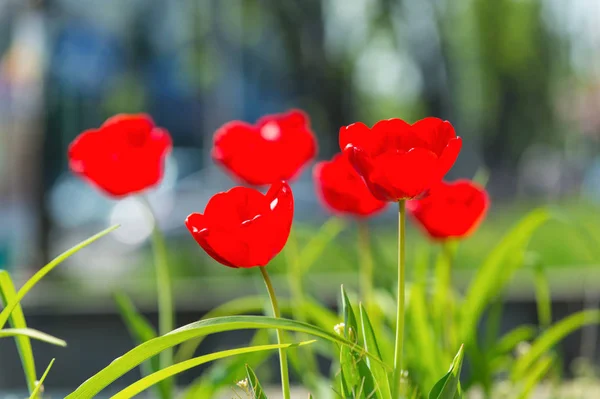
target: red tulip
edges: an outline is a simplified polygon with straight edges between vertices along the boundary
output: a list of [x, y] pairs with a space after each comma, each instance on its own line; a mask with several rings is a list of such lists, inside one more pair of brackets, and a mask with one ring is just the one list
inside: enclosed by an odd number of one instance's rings
[[369, 216], [379, 211], [383, 210], [387, 203], [376, 199], [371, 193], [360, 176], [351, 164], [345, 154], [341, 153], [334, 156], [331, 161], [327, 161], [319, 162], [314, 168], [313, 173], [317, 190], [325, 204], [334, 211], [361, 217]]
[[192, 235], [201, 247], [214, 259], [223, 265], [235, 268], [247, 268], [255, 266], [264, 266], [283, 249], [290, 232], [293, 216], [293, 197], [292, 192], [288, 184], [283, 181], [272, 185], [266, 195], [252, 188], [236, 187], [226, 192], [218, 193], [211, 198], [206, 207], [204, 214], [194, 213], [188, 216], [185, 223]]
[[164, 129], [156, 127], [150, 116], [143, 114], [132, 115], [120, 114], [110, 118], [98, 129], [87, 130], [82, 133], [70, 144], [68, 152], [69, 166], [72, 171], [94, 185], [107, 194], [114, 197], [120, 197], [140, 192], [158, 184], [162, 179], [165, 159], [172, 146], [171, 138], [168, 132]]
[[355, 123], [340, 129], [339, 141], [341, 149], [348, 154], [350, 160], [376, 198], [386, 201], [396, 201], [416, 198], [426, 194], [430, 187], [439, 182], [453, 165], [460, 151], [462, 143], [461, 138], [456, 136], [454, 129], [448, 121], [430, 117], [419, 121], [411, 125], [399, 119], [391, 119], [378, 122], [370, 129], [363, 123]]
[[442, 182], [431, 190], [430, 195], [424, 199], [409, 201], [407, 207], [412, 216], [431, 238], [441, 240], [451, 238], [463, 238], [471, 234], [479, 225], [484, 218], [490, 203], [489, 197], [486, 190], [468, 180], [460, 180], [453, 183]]
[[212, 155], [215, 160], [226, 168], [229, 172], [240, 180], [251, 185], [265, 185], [284, 180], [290, 180], [299, 173], [305, 164], [315, 156], [317, 147], [315, 139], [309, 125], [308, 116], [299, 110], [293, 110], [283, 114], [268, 115], [262, 118], [254, 125], [239, 121], [233, 121], [225, 124], [215, 133]]

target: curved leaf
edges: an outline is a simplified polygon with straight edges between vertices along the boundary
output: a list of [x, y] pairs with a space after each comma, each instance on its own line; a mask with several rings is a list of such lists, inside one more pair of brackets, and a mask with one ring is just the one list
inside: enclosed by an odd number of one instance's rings
[[262, 316], [230, 316], [205, 320], [189, 324], [160, 337], [156, 338], [138, 346], [115, 360], [109, 365], [86, 381], [66, 398], [71, 399], [91, 398], [117, 379], [144, 361], [165, 349], [204, 335], [227, 331], [247, 329], [277, 329], [300, 332], [315, 336], [338, 344], [351, 346], [354, 351], [362, 353], [383, 364], [380, 359], [369, 353], [365, 352], [363, 348], [339, 336], [314, 326], [292, 320]]
[[268, 399], [263, 388], [258, 379], [255, 373], [252, 368], [248, 365], [246, 365], [246, 372], [248, 383], [250, 387], [250, 391], [253, 399]]
[[506, 235], [490, 254], [470, 284], [464, 299], [462, 333], [462, 339], [467, 340], [475, 332], [477, 324], [485, 308], [492, 299], [498, 295], [523, 263], [526, 248], [533, 233], [543, 224], [553, 217], [547, 209], [541, 208], [529, 213]]
[[46, 369], [39, 381], [36, 382], [36, 385], [30, 396], [30, 399], [37, 399], [44, 382], [49, 372], [55, 361], [55, 359], [52, 359]]
[[67, 345], [65, 341], [47, 334], [40, 331], [28, 328], [20, 328], [18, 329], [4, 329], [0, 330], [0, 338], [13, 337], [27, 337], [51, 344], [64, 347]]
[[209, 354], [178, 363], [151, 374], [137, 381], [111, 397], [111, 399], [129, 399], [158, 383], [164, 380], [182, 372], [206, 363], [212, 361], [241, 354], [285, 348], [309, 344], [315, 341], [308, 341], [297, 344], [280, 344], [256, 346], [227, 350]]
[[[385, 399], [392, 399], [392, 398], [387, 371], [380, 364], [373, 362], [367, 358], [366, 363], [372, 373], [374, 380], [378, 398]], [[365, 308], [360, 303], [359, 307], [364, 343], [364, 348], [371, 353], [381, 358], [381, 354], [379, 348], [373, 328]]]
[[120, 226], [118, 225], [114, 225], [80, 243], [59, 255], [33, 275], [19, 290], [14, 298], [0, 313], [0, 329], [3, 328], [12, 312], [27, 293], [45, 276], [57, 266], [65, 260], [83, 248], [116, 229]]
[[571, 315], [556, 323], [541, 334], [532, 344], [528, 352], [519, 358], [516, 362], [511, 375], [514, 381], [524, 374], [533, 364], [537, 360], [545, 353], [551, 349], [559, 342], [571, 333], [587, 325], [600, 323], [600, 310], [584, 310]]
[[450, 369], [447, 374], [434, 385], [429, 395], [429, 399], [453, 399], [460, 396], [460, 375], [464, 353], [464, 347], [462, 344], [459, 351], [453, 361]]
[[[36, 386], [37, 376], [33, 354], [29, 337], [23, 336], [17, 336], [15, 340], [28, 386], [28, 390], [31, 394]], [[8, 272], [0, 269], [0, 303], [5, 306], [16, 298], [16, 290]], [[22, 329], [27, 327], [24, 315], [20, 304], [17, 304], [10, 315], [10, 324], [13, 328]]]
[[[114, 298], [119, 312], [129, 332], [137, 345], [157, 337], [156, 331], [150, 323], [136, 308], [134, 304], [128, 296], [122, 293], [115, 293]], [[158, 357], [153, 357], [148, 362], [144, 362], [140, 367], [143, 376], [146, 376], [161, 369], [160, 362]], [[168, 382], [163, 382], [157, 386], [157, 391], [160, 398], [165, 399], [169, 399], [171, 395]]]
[[[240, 315], [256, 313], [262, 313], [265, 307], [268, 303], [264, 296], [255, 295], [257, 296], [247, 296], [231, 300], [211, 310], [203, 317], [199, 320], [204, 320], [217, 317]], [[288, 300], [280, 300], [280, 306], [282, 314], [291, 314], [293, 308], [302, 307], [303, 311], [308, 317], [309, 320], [324, 329], [332, 328], [338, 321], [337, 315], [324, 306], [316, 302], [306, 298], [303, 303], [292, 303]], [[204, 337], [200, 337], [196, 339], [187, 341], [180, 346], [175, 358], [177, 362], [189, 359], [193, 356], [198, 347], [204, 339]]]

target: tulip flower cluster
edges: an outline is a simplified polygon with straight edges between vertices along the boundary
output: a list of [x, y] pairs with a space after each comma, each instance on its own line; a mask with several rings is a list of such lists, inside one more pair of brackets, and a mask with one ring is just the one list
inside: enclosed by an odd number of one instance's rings
[[[489, 197], [483, 188], [468, 180], [447, 183], [442, 180], [458, 158], [462, 143], [450, 122], [430, 117], [411, 124], [399, 119], [382, 120], [370, 128], [359, 122], [341, 128], [339, 134], [340, 152], [330, 160], [316, 163], [312, 171], [317, 195], [326, 208], [335, 214], [349, 216], [362, 224], [366, 218], [382, 212], [391, 201], [399, 204], [399, 262], [396, 336], [393, 373], [389, 389], [395, 399], [402, 393], [401, 382], [406, 373], [403, 368], [404, 319], [405, 315], [404, 266], [405, 248], [404, 223], [406, 208], [416, 223], [434, 240], [443, 242], [463, 238], [473, 232], [482, 220], [489, 206]], [[265, 268], [284, 248], [290, 235], [294, 211], [294, 199], [290, 184], [317, 155], [317, 144], [308, 116], [297, 109], [285, 113], [265, 116], [255, 124], [238, 121], [228, 122], [215, 132], [212, 153], [213, 160], [243, 185], [212, 196], [202, 213], [191, 213], [185, 221], [185, 225], [201, 248], [216, 261], [231, 268], [260, 267], [271, 300], [274, 317], [280, 317], [280, 311], [272, 284]], [[69, 163], [71, 170], [106, 194], [115, 198], [141, 194], [160, 183], [163, 174], [165, 159], [172, 145], [168, 131], [156, 126], [148, 115], [118, 115], [109, 119], [99, 128], [86, 131], [74, 140], [69, 149]], [[173, 328], [170, 289], [167, 283], [158, 281], [161, 334], [165, 334]], [[290, 397], [289, 381], [283, 335], [278, 331], [282, 387], [285, 399]], [[157, 276], [168, 280], [168, 273], [163, 262], [157, 258]], [[171, 357], [163, 357], [165, 367], [172, 363]], [[354, 335], [344, 331], [344, 336], [349, 339]], [[265, 194], [258, 189], [269, 186]]]

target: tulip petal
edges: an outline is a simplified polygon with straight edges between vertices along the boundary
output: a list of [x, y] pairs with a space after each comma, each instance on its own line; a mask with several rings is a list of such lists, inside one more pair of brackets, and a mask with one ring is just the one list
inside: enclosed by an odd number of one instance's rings
[[212, 247], [208, 241], [207, 238], [209, 234], [209, 229], [206, 223], [206, 219], [203, 214], [193, 213], [187, 217], [185, 222], [186, 226], [199, 245], [204, 249], [206, 253], [218, 262], [228, 267], [237, 268], [233, 264], [219, 255]]
[[68, 152], [69, 164], [71, 170], [110, 196], [119, 197], [140, 192], [156, 185], [162, 180], [165, 159], [172, 146], [171, 138], [166, 130], [155, 127], [151, 118], [145, 114], [132, 115], [120, 114], [108, 119], [100, 128], [84, 131], [70, 144]]
[[354, 216], [363, 217], [369, 216], [383, 209], [388, 203], [376, 199], [366, 185], [363, 179], [358, 173], [353, 166], [345, 153], [335, 154], [331, 161], [320, 162], [313, 168], [313, 175], [319, 196], [326, 206], [335, 212], [346, 213]]
[[238, 179], [252, 185], [264, 185], [294, 178], [302, 169], [306, 163], [315, 156], [317, 148], [316, 141], [309, 125], [308, 116], [299, 110], [293, 110], [287, 113], [270, 115], [262, 118], [254, 125], [236, 121], [225, 124], [215, 133], [213, 144], [212, 156], [219, 163], [231, 174]]
[[429, 117], [418, 121], [412, 125], [416, 136], [418, 136], [425, 144], [424, 148], [428, 149], [435, 153], [439, 157], [441, 157], [443, 152], [451, 140], [456, 138], [456, 134], [454, 128], [450, 122], [434, 117]]
[[420, 195], [429, 188], [434, 182], [437, 176], [437, 158], [435, 154], [428, 150], [420, 148], [416, 148], [404, 153], [393, 151], [384, 153], [374, 160], [375, 167], [371, 173], [367, 176], [366, 181], [374, 194], [374, 190], [379, 191], [384, 191], [388, 200], [396, 201], [400, 199], [405, 199], [414, 198]]
[[453, 183], [442, 182], [431, 189], [429, 196], [423, 199], [409, 202], [408, 209], [411, 216], [416, 220], [419, 227], [427, 233], [432, 239], [441, 240], [452, 238], [464, 238], [471, 234], [479, 225], [484, 218], [490, 203], [488, 194], [483, 188], [468, 180], [460, 180]]
[[426, 143], [415, 133], [413, 127], [401, 119], [394, 118], [380, 121], [373, 126], [372, 130], [376, 138], [379, 147], [369, 155], [375, 156], [394, 149], [402, 152], [406, 152], [414, 148], [428, 148]]
[[361, 148], [368, 153], [375, 149], [377, 145], [373, 142], [373, 138], [371, 135], [371, 130], [363, 122], [357, 122], [340, 128], [339, 135], [339, 140], [340, 150], [344, 151], [348, 146]]
[[462, 145], [462, 140], [459, 136], [450, 140], [447, 145], [443, 150], [442, 154], [438, 161], [438, 180], [441, 180], [448, 172], [453, 166], [457, 159], [461, 149]]

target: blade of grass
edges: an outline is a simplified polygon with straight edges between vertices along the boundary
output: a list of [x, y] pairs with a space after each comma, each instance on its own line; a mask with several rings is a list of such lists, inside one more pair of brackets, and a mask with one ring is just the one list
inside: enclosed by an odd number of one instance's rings
[[[392, 399], [391, 391], [387, 372], [385, 368], [369, 359], [366, 359], [366, 363], [372, 373], [378, 393], [377, 397], [383, 399]], [[368, 351], [381, 358], [381, 355], [374, 331], [366, 310], [360, 303], [359, 310], [362, 328], [364, 348]]]
[[250, 387], [250, 391], [253, 399], [268, 399], [263, 388], [258, 379], [253, 369], [248, 365], [246, 365], [246, 372], [248, 383]]
[[550, 288], [547, 276], [542, 265], [538, 261], [534, 267], [534, 277], [535, 293], [537, 308], [538, 318], [541, 329], [546, 329], [552, 324], [552, 313]]
[[447, 374], [434, 385], [429, 395], [429, 399], [454, 399], [460, 390], [460, 376], [464, 354], [464, 348], [462, 344], [459, 350], [451, 365], [450, 369]]
[[526, 248], [533, 233], [543, 224], [553, 217], [548, 210], [541, 208], [529, 213], [507, 234], [491, 253], [477, 273], [469, 286], [465, 297], [462, 315], [462, 338], [465, 342], [469, 341], [475, 332], [477, 324], [490, 299], [495, 298], [504, 288], [521, 265], [522, 266]]
[[4, 329], [0, 330], [0, 338], [15, 337], [27, 337], [54, 345], [59, 346], [66, 347], [67, 345], [65, 341], [47, 334], [40, 331], [28, 328], [21, 328], [17, 329]]
[[[199, 377], [190, 385], [187, 388], [182, 398], [185, 399], [208, 398], [214, 397], [218, 389], [228, 385], [237, 378], [245, 369], [246, 364], [251, 364], [256, 367], [262, 364], [271, 355], [267, 352], [257, 352], [217, 362]], [[256, 346], [269, 344], [269, 337], [268, 330], [257, 330], [248, 346]]]
[[[128, 296], [122, 293], [115, 293], [114, 298], [119, 312], [131, 336], [138, 345], [154, 338], [158, 335], [152, 325], [140, 314], [131, 300]], [[142, 363], [140, 367], [143, 376], [147, 376], [161, 369], [158, 357], [153, 357], [147, 362]], [[170, 395], [169, 386], [161, 382], [156, 387], [159, 397], [163, 399], [169, 399]]]
[[4, 327], [14, 309], [28, 292], [45, 276], [57, 266], [65, 260], [83, 248], [111, 232], [119, 227], [119, 225], [114, 225], [91, 237], [64, 252], [50, 262], [33, 275], [19, 290], [14, 298], [0, 313], [0, 328]]
[[[262, 296], [247, 296], [231, 300], [213, 309], [199, 320], [204, 320], [217, 317], [262, 313], [264, 309], [265, 305], [268, 301]], [[282, 314], [291, 314], [293, 307], [302, 307], [309, 320], [324, 329], [330, 328], [338, 322], [337, 315], [326, 307], [308, 297], [304, 303], [293, 303], [288, 300], [281, 300], [281, 310]], [[186, 360], [192, 357], [205, 337], [199, 337], [199, 338], [187, 341], [180, 345], [180, 347], [175, 357], [176, 362]]]
[[287, 319], [258, 316], [230, 316], [205, 320], [189, 324], [171, 332], [165, 336], [161, 336], [136, 347], [115, 360], [109, 365], [86, 381], [66, 398], [71, 399], [83, 399], [92, 398], [114, 381], [144, 361], [165, 349], [179, 344], [189, 339], [204, 335], [227, 331], [249, 329], [278, 329], [305, 333], [337, 344], [350, 346], [355, 351], [370, 357], [374, 360], [383, 364], [376, 356], [366, 351], [362, 347], [335, 334], [311, 325]]
[[331, 217], [325, 222], [319, 230], [301, 250], [297, 261], [300, 274], [305, 275], [328, 246], [344, 229], [346, 225], [345, 221], [338, 217]]
[[518, 395], [518, 399], [525, 399], [529, 398], [531, 393], [541, 380], [545, 376], [552, 366], [554, 359], [552, 356], [545, 356], [537, 362], [522, 380], [523, 387], [519, 396]]
[[516, 381], [532, 366], [534, 362], [551, 349], [566, 336], [580, 328], [587, 325], [596, 324], [600, 323], [600, 310], [595, 309], [593, 310], [584, 310], [571, 315], [556, 323], [541, 334], [532, 344], [528, 352], [519, 358], [516, 362], [510, 377]]
[[161, 381], [163, 381], [180, 373], [208, 362], [232, 356], [254, 352], [294, 347], [310, 344], [315, 341], [307, 341], [296, 344], [279, 344], [240, 348], [217, 352], [191, 359], [168, 367], [152, 374], [137, 381], [111, 397], [111, 399], [128, 399], [140, 393]]
[[49, 372], [55, 361], [55, 359], [52, 359], [46, 369], [42, 376], [38, 382], [36, 382], [36, 385], [33, 391], [30, 396], [30, 399], [37, 399], [44, 382]]
[[[31, 394], [35, 388], [37, 377], [34, 358], [29, 337], [23, 336], [16, 336], [15, 340], [21, 361], [28, 388], [28, 392]], [[0, 301], [4, 307], [13, 300], [17, 294], [13, 283], [8, 272], [0, 269]], [[17, 304], [10, 316], [10, 324], [12, 328], [21, 329], [27, 328], [25, 319], [21, 305]]]

